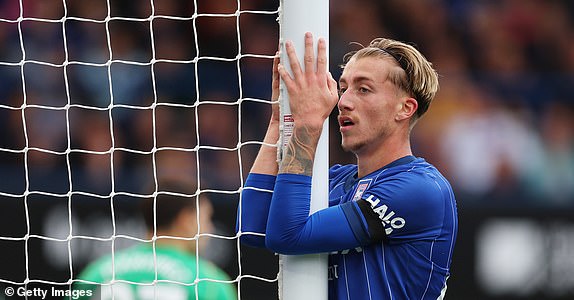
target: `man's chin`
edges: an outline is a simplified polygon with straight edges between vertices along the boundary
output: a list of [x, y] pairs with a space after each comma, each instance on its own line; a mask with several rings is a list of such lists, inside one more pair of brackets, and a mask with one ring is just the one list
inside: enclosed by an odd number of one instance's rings
[[350, 152], [354, 153], [360, 148], [359, 145], [342, 142], [341, 145], [342, 149], [346, 152]]
[[341, 142], [341, 148], [343, 148], [343, 151], [348, 152], [350, 152], [355, 154], [366, 144], [362, 143], [351, 143], [347, 140], [346, 142], [344, 137], [343, 140]]

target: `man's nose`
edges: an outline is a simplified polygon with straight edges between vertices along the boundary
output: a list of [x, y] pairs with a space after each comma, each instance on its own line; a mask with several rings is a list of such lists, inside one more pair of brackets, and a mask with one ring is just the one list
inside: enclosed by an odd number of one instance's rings
[[349, 90], [346, 90], [339, 95], [339, 100], [337, 106], [340, 111], [351, 110], [352, 110], [352, 102], [351, 97], [352, 97], [348, 91]]

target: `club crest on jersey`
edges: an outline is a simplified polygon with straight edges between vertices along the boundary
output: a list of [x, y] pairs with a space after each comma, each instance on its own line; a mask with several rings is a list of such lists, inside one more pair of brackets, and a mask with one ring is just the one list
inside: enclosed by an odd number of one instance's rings
[[379, 217], [385, 229], [386, 236], [393, 232], [394, 229], [398, 229], [403, 227], [406, 223], [403, 217], [396, 216], [394, 211], [389, 210], [388, 206], [384, 204], [377, 207], [381, 200], [370, 194], [365, 200], [370, 203], [372, 209]]
[[352, 199], [352, 201], [357, 201], [361, 198], [363, 194], [370, 184], [372, 180], [371, 178], [367, 179], [360, 180], [357, 187], [354, 195]]

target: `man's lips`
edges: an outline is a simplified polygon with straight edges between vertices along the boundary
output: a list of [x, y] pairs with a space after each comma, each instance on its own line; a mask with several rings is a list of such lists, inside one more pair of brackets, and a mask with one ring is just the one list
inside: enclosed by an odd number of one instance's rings
[[339, 125], [341, 130], [346, 129], [344, 128], [349, 128], [355, 124], [352, 118], [345, 116], [339, 116], [338, 119]]

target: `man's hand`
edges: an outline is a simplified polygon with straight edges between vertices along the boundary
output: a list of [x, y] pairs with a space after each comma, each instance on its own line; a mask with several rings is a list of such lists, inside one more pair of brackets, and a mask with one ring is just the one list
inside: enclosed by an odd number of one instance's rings
[[280, 114], [278, 101], [280, 93], [280, 78], [278, 70], [279, 62], [280, 60], [279, 55], [279, 51], [277, 51], [273, 61], [272, 78], [272, 95], [271, 99], [274, 103], [272, 105], [272, 110], [271, 123], [276, 123], [278, 127], [279, 122], [279, 118]]
[[292, 42], [286, 41], [285, 48], [293, 75], [292, 78], [283, 65], [278, 65], [278, 71], [286, 86], [289, 97], [291, 112], [295, 122], [295, 127], [299, 124], [308, 127], [316, 129], [322, 128], [323, 122], [330, 114], [337, 103], [338, 99], [337, 83], [332, 77], [328, 69], [326, 43], [322, 37], [318, 40], [316, 65], [313, 44], [313, 37], [311, 33], [307, 32], [305, 36], [304, 70], [303, 70], [295, 52]]
[[318, 42], [316, 65], [313, 44], [313, 37], [311, 33], [306, 33], [305, 37], [304, 70], [303, 70], [295, 52], [293, 45], [290, 41], [286, 42], [285, 49], [293, 75], [292, 78], [283, 65], [278, 65], [278, 72], [285, 84], [288, 93], [291, 112], [294, 122], [293, 134], [285, 151], [279, 172], [297, 174], [312, 175], [313, 162], [317, 145], [324, 123], [337, 103], [338, 99], [337, 83], [328, 72], [326, 42], [321, 37]]
[[277, 159], [277, 145], [279, 137], [279, 107], [278, 103], [280, 82], [278, 70], [279, 60], [279, 52], [277, 52], [273, 62], [272, 95], [271, 100], [273, 101], [272, 106], [272, 112], [265, 137], [262, 145], [252, 167], [251, 172], [254, 173], [272, 175], [277, 175], [278, 170]]

